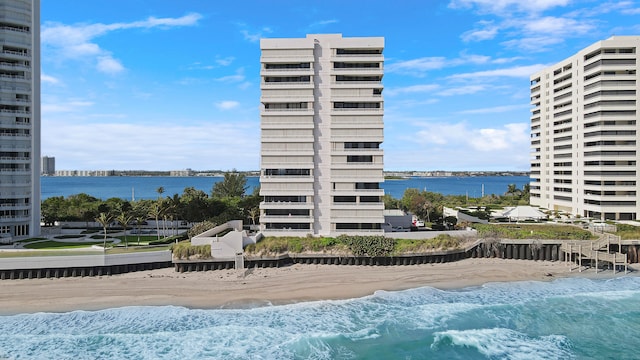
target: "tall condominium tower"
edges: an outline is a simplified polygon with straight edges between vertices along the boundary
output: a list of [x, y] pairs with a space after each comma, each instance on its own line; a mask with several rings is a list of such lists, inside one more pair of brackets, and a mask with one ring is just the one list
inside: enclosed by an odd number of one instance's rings
[[12, 238], [38, 235], [40, 231], [40, 7], [40, 0], [0, 0], [0, 182], [0, 238]]
[[600, 219], [636, 219], [640, 210], [638, 199], [638, 191], [640, 150], [638, 142], [638, 103], [639, 97], [638, 50], [640, 46], [640, 36], [615, 36], [583, 49], [573, 56], [533, 75], [530, 88], [532, 109], [531, 124], [531, 203], [548, 209], [565, 211], [572, 214]]
[[317, 34], [298, 39], [261, 39], [261, 186], [260, 193], [262, 197], [260, 222], [262, 232], [268, 235], [324, 235], [381, 233], [384, 220], [383, 189], [379, 186], [383, 181], [383, 151], [380, 146], [383, 141], [383, 100], [382, 96], [383, 56], [384, 39], [380, 37], [344, 38], [339, 34]]

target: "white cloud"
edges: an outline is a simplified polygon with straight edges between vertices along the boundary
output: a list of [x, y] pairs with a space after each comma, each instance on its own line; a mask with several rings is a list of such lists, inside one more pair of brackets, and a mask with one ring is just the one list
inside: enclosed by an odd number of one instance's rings
[[399, 61], [385, 66], [385, 72], [390, 73], [398, 73], [417, 77], [421, 77], [431, 70], [440, 70], [445, 68], [465, 65], [469, 64], [480, 65], [493, 63], [496, 64], [511, 62], [519, 59], [519, 57], [501, 58], [494, 59], [489, 56], [476, 54], [468, 54], [464, 52], [457, 58], [448, 59], [444, 57], [426, 57], [409, 60]]
[[[530, 144], [528, 123], [512, 123], [487, 127], [477, 127], [473, 124], [465, 122], [451, 122], [442, 120], [424, 119], [393, 119], [405, 126], [410, 126], [413, 130], [409, 136], [406, 132], [393, 132], [389, 130], [385, 132], [385, 161], [386, 169], [391, 169], [396, 164], [402, 164], [404, 169], [435, 169], [458, 170], [495, 170], [516, 169], [527, 170], [529, 166], [529, 148]], [[408, 150], [413, 154], [424, 154], [424, 156], [418, 156], [406, 157]], [[399, 146], [390, 146], [390, 144], [403, 144]]]
[[109, 74], [116, 74], [121, 72], [124, 70], [124, 66], [117, 60], [109, 56], [101, 56], [96, 60], [98, 60], [97, 67], [98, 71]]
[[390, 73], [394, 72], [419, 76], [420, 75], [427, 71], [441, 69], [448, 65], [445, 57], [424, 57], [422, 58], [396, 62], [385, 66], [385, 72]]
[[477, 93], [485, 90], [487, 86], [481, 85], [465, 85], [467, 86], [455, 87], [449, 88], [442, 91], [438, 92], [438, 95], [443, 96], [448, 96], [465, 95]]
[[512, 40], [505, 41], [500, 44], [508, 48], [516, 48], [528, 52], [539, 52], [548, 51], [552, 45], [560, 44], [560, 43], [564, 42], [564, 38], [549, 36], [542, 36], [538, 37], [524, 37]]
[[94, 103], [89, 101], [77, 100], [72, 100], [68, 101], [43, 102], [41, 106], [42, 114], [44, 117], [52, 113], [71, 113], [83, 110], [94, 105]]
[[233, 62], [235, 58], [233, 57], [228, 57], [222, 58], [216, 57], [216, 59], [215, 61], [218, 65], [223, 66], [228, 66]]
[[308, 28], [315, 28], [322, 27], [326, 25], [337, 23], [340, 22], [336, 19], [331, 19], [329, 20], [324, 20], [313, 23], [308, 26]]
[[547, 16], [539, 18], [524, 21], [522, 24], [522, 28], [525, 33], [532, 34], [547, 34], [555, 36], [565, 36], [567, 35], [576, 36], [587, 33], [593, 30], [594, 26], [585, 19], [576, 20], [571, 18]]
[[229, 110], [237, 107], [241, 104], [240, 103], [236, 101], [226, 100], [227, 101], [222, 101], [215, 103], [215, 105], [218, 109], [223, 110]]
[[[206, 170], [211, 169], [226, 169], [253, 170], [259, 168], [259, 126], [253, 121], [242, 121], [227, 119], [215, 121], [207, 120], [199, 124], [185, 125], [181, 118], [172, 122], [158, 123], [153, 126], [131, 123], [70, 123], [68, 118], [53, 118], [49, 117], [43, 120], [43, 132], [49, 135], [42, 139], [43, 153], [54, 154], [60, 162], [60, 166], [69, 169], [146, 169], [169, 170], [189, 168]], [[171, 136], [171, 141], [158, 141], [166, 138], [171, 134], [180, 134], [180, 136]]]
[[461, 37], [463, 41], [467, 42], [474, 41], [478, 41], [489, 40], [495, 38], [498, 33], [499, 27], [495, 25], [493, 21], [481, 21], [477, 24], [479, 28], [465, 32]]
[[508, 68], [491, 70], [468, 73], [454, 74], [448, 78], [455, 79], [469, 79], [487, 77], [505, 77], [528, 78], [534, 73], [546, 67], [548, 65], [540, 64], [533, 64], [535, 65], [519, 66]]
[[245, 81], [246, 77], [244, 74], [244, 68], [238, 68], [235, 75], [230, 75], [217, 78], [215, 80], [220, 82], [231, 83], [237, 83]]
[[510, 111], [526, 109], [530, 107], [528, 104], [520, 104], [516, 105], [509, 105], [486, 108], [473, 109], [460, 111], [457, 113], [462, 114], [478, 114], [499, 113], [510, 112]]
[[60, 80], [57, 78], [49, 75], [43, 74], [41, 74], [41, 82], [43, 83], [47, 83], [51, 84], [56, 85], [60, 84]]
[[521, 123], [514, 123], [512, 124], [505, 124], [503, 128], [494, 129], [492, 128], [487, 128], [476, 130], [474, 136], [469, 139], [472, 146], [476, 151], [488, 152], [508, 150], [516, 147], [514, 145], [529, 143], [528, 133], [529, 129], [529, 124]]
[[570, 2], [570, 0], [451, 0], [448, 7], [455, 9], [477, 9], [480, 13], [487, 14], [505, 15], [513, 13], [537, 13], [557, 7], [567, 6]]
[[201, 19], [201, 15], [193, 13], [177, 18], [162, 18], [150, 17], [144, 20], [126, 23], [101, 24], [103, 23], [67, 25], [58, 23], [48, 22], [42, 26], [41, 39], [43, 47], [47, 47], [58, 59], [79, 59], [96, 57], [96, 70], [110, 74], [118, 73], [124, 70], [124, 66], [107, 51], [103, 50], [99, 45], [95, 43], [94, 39], [114, 31], [139, 28], [156, 28], [167, 29], [173, 27], [195, 25]]
[[393, 96], [401, 94], [415, 93], [430, 92], [437, 90], [440, 86], [436, 84], [424, 84], [420, 85], [416, 85], [399, 88], [395, 88], [385, 89], [384, 93], [389, 96]]
[[239, 32], [243, 35], [244, 39], [250, 42], [257, 42], [262, 38], [264, 37], [264, 34], [271, 33], [272, 31], [269, 27], [265, 27], [260, 30], [253, 33], [247, 30], [242, 30]]

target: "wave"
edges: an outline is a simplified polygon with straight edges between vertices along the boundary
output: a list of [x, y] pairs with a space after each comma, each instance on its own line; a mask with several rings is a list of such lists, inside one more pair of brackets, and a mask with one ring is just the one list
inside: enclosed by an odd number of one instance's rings
[[[379, 291], [372, 295], [356, 299], [261, 306], [246, 308], [200, 310], [174, 306], [151, 307], [137, 306], [94, 311], [77, 311], [66, 313], [35, 313], [0, 317], [0, 358], [157, 359], [191, 358], [268, 359], [314, 358], [319, 359], [383, 357], [387, 354], [397, 355], [400, 350], [406, 358], [446, 358], [452, 354], [468, 353], [471, 358], [526, 358], [531, 349], [550, 349], [536, 354], [537, 358], [553, 358], [588, 357], [589, 352], [622, 350], [622, 354], [636, 354], [630, 344], [628, 350], [623, 343], [633, 344], [640, 330], [636, 324], [640, 322], [640, 278], [626, 277], [606, 281], [574, 278], [543, 282], [492, 283], [479, 287], [448, 291], [427, 287], [395, 292]], [[617, 339], [616, 344], [597, 344], [603, 336]]]

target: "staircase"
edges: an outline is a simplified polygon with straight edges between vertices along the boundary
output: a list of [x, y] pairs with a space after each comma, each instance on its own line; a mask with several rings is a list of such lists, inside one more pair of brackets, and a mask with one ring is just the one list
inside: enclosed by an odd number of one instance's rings
[[[567, 241], [563, 242], [561, 250], [565, 253], [565, 261], [568, 263], [577, 263], [580, 273], [584, 266], [594, 267], [597, 273], [601, 262], [610, 264], [611, 268], [615, 273], [618, 269], [624, 267], [625, 275], [628, 271], [627, 260], [627, 254], [622, 254], [620, 244], [621, 240], [619, 236], [604, 232], [597, 234], [601, 237], [598, 240], [589, 242], [583, 241]], [[610, 249], [610, 243], [618, 243], [618, 251], [613, 253]]]

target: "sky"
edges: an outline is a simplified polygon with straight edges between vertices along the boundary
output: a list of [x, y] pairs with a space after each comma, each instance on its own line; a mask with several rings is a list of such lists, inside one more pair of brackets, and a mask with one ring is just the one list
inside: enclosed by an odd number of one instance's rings
[[56, 170], [260, 170], [260, 38], [304, 38], [306, 34], [339, 33], [346, 37], [384, 37], [384, 170], [528, 171], [530, 163], [530, 123], [529, 78], [535, 71], [559, 62], [587, 46], [615, 35], [638, 35], [640, 31], [640, 1], [514, 0], [315, 1], [105, 0], [41, 0], [42, 101], [42, 155], [56, 157]]

